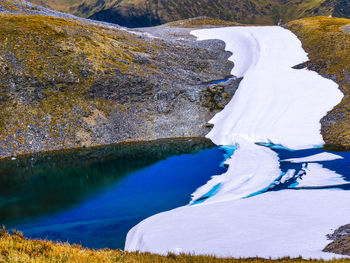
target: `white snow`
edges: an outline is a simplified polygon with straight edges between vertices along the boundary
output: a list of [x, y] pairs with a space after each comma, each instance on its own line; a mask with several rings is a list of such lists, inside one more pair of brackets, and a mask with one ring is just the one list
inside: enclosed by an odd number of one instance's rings
[[219, 190], [215, 195], [204, 203], [209, 203], [227, 200], [231, 200], [243, 198], [267, 188], [271, 183], [281, 175], [281, 171], [279, 167], [278, 157], [276, 153], [270, 149], [266, 147], [253, 144], [242, 139], [237, 141], [239, 146], [232, 156], [224, 163], [229, 165], [228, 171], [224, 175], [215, 176], [206, 184], [196, 190], [192, 195], [192, 201], [196, 200], [212, 189], [216, 184], [222, 184]]
[[320, 164], [316, 163], [309, 163], [303, 170], [307, 173], [301, 177], [303, 178], [298, 179], [296, 187], [316, 187], [331, 186], [347, 184], [350, 183], [346, 181], [343, 176], [329, 169], [325, 168]]
[[280, 180], [280, 183], [284, 183], [289, 180], [293, 178], [296, 174], [296, 170], [294, 169], [288, 169], [288, 171], [284, 174]]
[[128, 233], [125, 248], [129, 251], [149, 251], [165, 255], [169, 251], [180, 253], [211, 254], [224, 257], [228, 256], [237, 257], [271, 257], [275, 258], [286, 256], [297, 257], [301, 255], [305, 258], [334, 258], [335, 254], [325, 253], [321, 251], [330, 241], [326, 239], [325, 235], [330, 233], [339, 226], [349, 223], [350, 213], [350, 200], [349, 195], [346, 191], [334, 190], [286, 190], [275, 192], [270, 192], [250, 198], [233, 201], [228, 201], [204, 205], [186, 206], [153, 216], [143, 221]]
[[290, 68], [296, 65], [305, 62], [308, 58], [297, 37], [291, 31], [275, 26], [268, 26], [264, 27], [234, 27], [198, 30], [190, 32], [201, 40], [216, 38], [225, 41], [227, 50], [233, 53], [230, 59], [235, 63], [232, 74], [239, 77], [244, 76], [233, 98], [227, 106], [210, 121], [215, 126], [207, 136], [217, 145], [227, 145], [234, 144], [238, 137], [242, 137], [252, 142], [269, 142], [282, 145], [292, 149], [310, 148], [324, 143], [320, 131], [321, 126], [320, 119], [336, 105], [340, 102], [343, 96], [336, 83], [322, 77], [315, 72], [304, 69], [297, 70]]
[[[286, 190], [255, 195], [264, 191], [277, 179], [286, 180], [293, 177], [296, 171], [291, 169], [282, 177], [277, 154], [269, 148], [255, 144], [256, 142], [277, 144], [292, 149], [304, 149], [324, 144], [320, 131], [320, 119], [344, 97], [334, 82], [306, 69], [297, 70], [291, 68], [309, 59], [296, 36], [289, 31], [279, 27], [231, 27], [191, 31], [199, 40], [212, 39], [220, 39], [226, 42], [226, 49], [233, 53], [230, 59], [235, 63], [232, 74], [243, 79], [233, 98], [227, 106], [210, 121], [215, 126], [207, 136], [218, 145], [234, 145], [238, 148], [226, 162], [230, 167], [225, 174], [213, 177], [206, 184], [195, 191], [192, 196], [192, 204], [150, 217], [131, 229], [127, 236], [125, 249], [129, 251], [137, 250], [165, 254], [170, 251], [176, 253], [213, 254], [219, 256], [248, 257], [280, 257], [287, 256], [296, 257], [331, 258], [337, 255], [320, 252], [328, 242], [325, 235], [331, 233], [333, 229], [349, 222], [350, 214], [350, 195], [348, 191], [334, 190]], [[319, 185], [328, 181], [339, 182], [343, 180], [340, 176], [318, 164], [309, 163], [307, 173], [298, 184], [311, 185]], [[295, 158], [290, 162], [308, 161], [318, 158], [325, 160], [339, 158], [331, 155], [317, 155], [303, 160]], [[201, 203], [195, 202], [214, 190], [215, 194]]]
[[343, 157], [342, 156], [331, 153], [325, 152], [323, 152], [321, 153], [305, 157], [298, 158], [294, 158], [281, 160], [281, 161], [285, 161], [293, 163], [302, 163], [308, 162], [327, 161], [331, 161], [339, 159], [343, 159]]

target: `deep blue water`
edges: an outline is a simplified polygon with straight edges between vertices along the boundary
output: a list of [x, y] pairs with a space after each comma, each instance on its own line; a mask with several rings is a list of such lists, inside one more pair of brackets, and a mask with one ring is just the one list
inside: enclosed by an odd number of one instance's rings
[[25, 236], [33, 238], [41, 238], [58, 241], [67, 241], [92, 248], [123, 248], [126, 235], [130, 228], [142, 220], [157, 213], [188, 204], [190, 200], [190, 194], [207, 181], [213, 175], [225, 172], [224, 168], [219, 166], [225, 156], [223, 150], [197, 139], [189, 140], [182, 140], [160, 141], [151, 143], [127, 144], [113, 148], [101, 148], [83, 151], [25, 158], [14, 161], [0, 162], [0, 222], [5, 224], [7, 228], [15, 228], [23, 232]]

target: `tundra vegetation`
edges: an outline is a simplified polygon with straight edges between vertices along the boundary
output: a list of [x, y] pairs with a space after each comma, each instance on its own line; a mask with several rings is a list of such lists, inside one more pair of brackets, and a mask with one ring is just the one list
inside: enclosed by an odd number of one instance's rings
[[270, 259], [254, 258], [243, 259], [225, 258], [218, 258], [214, 256], [199, 256], [184, 254], [177, 255], [170, 253], [165, 256], [147, 253], [139, 253], [135, 252], [131, 253], [120, 250], [100, 249], [102, 250], [93, 250], [85, 248], [79, 245], [71, 245], [67, 243], [55, 243], [50, 241], [40, 240], [30, 240], [23, 237], [22, 233], [14, 231], [10, 233], [3, 228], [0, 231], [0, 262], [25, 262], [29, 263], [33, 262], [69, 262], [84, 263], [103, 262], [107, 263], [112, 262], [137, 263], [147, 263], [151, 262], [156, 263], [200, 263], [204, 262], [213, 263], [239, 263], [243, 262], [266, 263], [272, 263], [276, 262], [289, 263], [325, 262], [340, 263], [350, 262], [348, 259], [337, 259], [328, 261], [318, 260], [307, 260], [300, 258], [283, 258], [274, 260]]

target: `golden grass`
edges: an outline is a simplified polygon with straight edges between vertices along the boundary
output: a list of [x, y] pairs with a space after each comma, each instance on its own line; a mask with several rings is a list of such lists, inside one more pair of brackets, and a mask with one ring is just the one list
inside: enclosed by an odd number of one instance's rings
[[[256, 258], [243, 259], [225, 258], [219, 258], [212, 256], [197, 256], [182, 254], [181, 255], [169, 254], [165, 256], [147, 253], [131, 253], [120, 250], [103, 249], [97, 250], [86, 249], [79, 245], [71, 245], [67, 243], [55, 243], [50, 241], [34, 240], [30, 240], [23, 237], [22, 233], [15, 231], [11, 234], [3, 228], [0, 231], [0, 262], [23, 262], [27, 263], [42, 262], [57, 262], [88, 263], [101, 262], [108, 263], [112, 262], [135, 263], [201, 263], [205, 262], [210, 263], [231, 263], [252, 262], [257, 263], [280, 262], [284, 263], [309, 262], [325, 262], [327, 261], [310, 260], [306, 260], [299, 258], [292, 259], [286, 258], [275, 260]], [[327, 262], [341, 263], [350, 262], [349, 258], [333, 260]]]
[[341, 103], [334, 108], [330, 113], [334, 122], [322, 127], [322, 134], [326, 142], [332, 145], [350, 147], [350, 57], [350, 34], [346, 33], [342, 28], [346, 25], [350, 24], [350, 19], [323, 17], [315, 17], [294, 21], [289, 23], [288, 28], [294, 32], [301, 40], [304, 48], [309, 55], [310, 60], [312, 64], [312, 69], [317, 71], [320, 74], [327, 77], [336, 78], [341, 90], [345, 96]]

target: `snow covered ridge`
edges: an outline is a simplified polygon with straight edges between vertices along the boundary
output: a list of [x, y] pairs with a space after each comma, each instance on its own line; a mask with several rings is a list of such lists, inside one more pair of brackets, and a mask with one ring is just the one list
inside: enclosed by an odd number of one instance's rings
[[302, 149], [324, 144], [320, 131], [321, 127], [320, 120], [329, 111], [342, 100], [343, 96], [336, 83], [322, 77], [315, 72], [304, 69], [297, 70], [292, 67], [308, 60], [307, 54], [302, 48], [302, 44], [294, 34], [288, 30], [274, 26], [264, 27], [232, 27], [226, 28], [197, 30], [191, 32], [198, 40], [215, 39], [223, 40], [226, 44], [226, 49], [233, 53], [231, 59], [235, 64], [231, 74], [240, 77], [244, 77], [234, 97], [226, 107], [209, 122], [215, 125], [207, 137], [218, 145], [232, 145], [239, 136], [251, 142], [263, 142], [279, 144], [292, 149]]
[[192, 32], [199, 40], [220, 39], [226, 43], [226, 49], [234, 53], [230, 58], [235, 64], [231, 74], [243, 78], [233, 98], [227, 106], [210, 121], [215, 126], [207, 136], [217, 145], [234, 145], [236, 149], [231, 157], [224, 162], [229, 166], [226, 174], [215, 176], [192, 194], [192, 204], [153, 216], [143, 221], [128, 232], [125, 250], [132, 251], [138, 250], [164, 254], [170, 251], [176, 253], [213, 254], [219, 256], [246, 257], [269, 257], [276, 258], [285, 256], [311, 258], [332, 258], [337, 255], [321, 252], [329, 242], [326, 237], [331, 230], [347, 223], [350, 216], [349, 203], [350, 191], [329, 189], [315, 190], [300, 190], [290, 189], [264, 193], [271, 188], [285, 183], [290, 188], [309, 188], [342, 185], [349, 183], [341, 175], [317, 162], [326, 161], [341, 160], [342, 156], [326, 153], [285, 159], [283, 163], [294, 163], [298, 168], [283, 171], [277, 153], [271, 149], [255, 143], [274, 144], [296, 150], [311, 148], [323, 144], [320, 120], [329, 111], [340, 102], [343, 96], [336, 83], [306, 69], [297, 70], [291, 67], [309, 60], [303, 49], [301, 43], [293, 33], [281, 27], [265, 27], [235, 27], [197, 30]]

